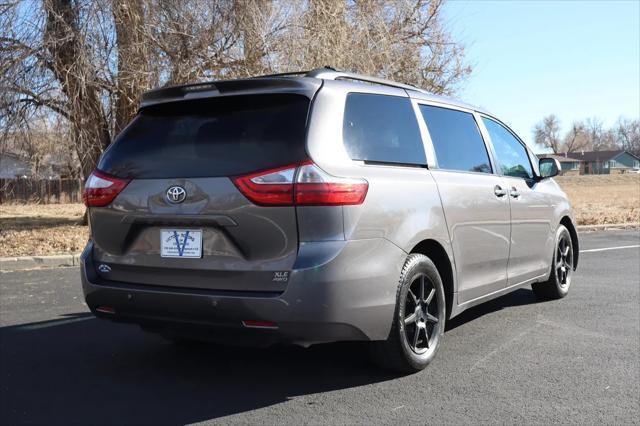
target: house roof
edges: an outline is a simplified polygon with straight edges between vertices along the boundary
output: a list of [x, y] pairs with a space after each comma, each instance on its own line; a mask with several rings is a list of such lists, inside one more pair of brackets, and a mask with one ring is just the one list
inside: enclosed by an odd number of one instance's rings
[[568, 156], [575, 159], [583, 161], [607, 161], [612, 159], [625, 152], [624, 150], [609, 150], [607, 151], [588, 151], [574, 152], [568, 153]]
[[585, 151], [564, 153], [552, 154], [543, 154], [539, 157], [549, 157], [558, 159], [560, 162], [591, 161], [607, 161], [615, 158], [624, 153], [631, 155], [635, 158], [639, 158], [625, 150], [607, 150], [605, 151]]
[[14, 178], [19, 175], [31, 175], [32, 171], [30, 166], [27, 161], [16, 155], [9, 153], [3, 153], [0, 157], [0, 178], [7, 178], [9, 179]]
[[579, 160], [566, 156], [563, 154], [541, 154], [537, 156], [540, 158], [553, 158], [558, 160], [559, 162], [564, 163], [571, 163], [578, 162]]

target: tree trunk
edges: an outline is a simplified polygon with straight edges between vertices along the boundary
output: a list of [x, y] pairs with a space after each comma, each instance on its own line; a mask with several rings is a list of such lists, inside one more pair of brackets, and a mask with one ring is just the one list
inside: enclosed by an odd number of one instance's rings
[[47, 19], [44, 34], [45, 43], [52, 58], [51, 68], [65, 95], [70, 113], [70, 120], [77, 153], [80, 160], [82, 172], [85, 179], [94, 169], [102, 151], [110, 142], [109, 126], [104, 112], [99, 88], [95, 80], [97, 74], [83, 40], [79, 27], [79, 4], [72, 0], [45, 0], [45, 7]]
[[118, 72], [114, 135], [120, 132], [136, 114], [142, 92], [149, 88], [151, 73], [149, 69], [149, 49], [144, 36], [145, 17], [144, 13], [143, 0], [113, 0], [113, 11], [118, 51]]

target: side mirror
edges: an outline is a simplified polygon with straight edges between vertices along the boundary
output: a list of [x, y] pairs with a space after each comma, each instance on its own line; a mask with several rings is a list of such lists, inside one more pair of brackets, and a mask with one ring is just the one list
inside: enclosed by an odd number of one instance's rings
[[556, 176], [560, 173], [561, 167], [560, 163], [557, 159], [553, 158], [541, 158], [539, 161], [539, 166], [540, 176], [542, 179]]

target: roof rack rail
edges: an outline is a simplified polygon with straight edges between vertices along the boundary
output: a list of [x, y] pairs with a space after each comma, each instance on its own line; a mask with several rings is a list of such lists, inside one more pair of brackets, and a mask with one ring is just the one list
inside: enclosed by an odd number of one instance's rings
[[280, 73], [270, 74], [257, 76], [251, 78], [266, 78], [277, 77], [296, 76], [296, 75], [322, 79], [341, 80], [339, 79], [359, 81], [374, 84], [375, 84], [417, 91], [426, 93], [426, 91], [418, 87], [406, 84], [400, 83], [385, 79], [364, 75], [338, 70], [330, 66], [326, 66], [308, 71], [300, 71]]
[[348, 72], [344, 71], [340, 71], [330, 67], [324, 67], [312, 70], [305, 73], [305, 76], [323, 79], [327, 79], [338, 80], [342, 79], [359, 81], [393, 87], [422, 92], [426, 92], [427, 91], [411, 85], [400, 83], [385, 79]]

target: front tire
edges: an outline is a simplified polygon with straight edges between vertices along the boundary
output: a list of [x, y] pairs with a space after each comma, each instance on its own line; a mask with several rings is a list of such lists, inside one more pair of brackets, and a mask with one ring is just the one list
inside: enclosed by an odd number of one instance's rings
[[563, 298], [567, 295], [570, 287], [573, 274], [574, 256], [573, 245], [569, 231], [564, 225], [559, 225], [556, 235], [556, 239], [552, 261], [552, 268], [548, 281], [532, 284], [532, 288], [537, 297], [544, 300], [550, 300]]
[[443, 338], [446, 317], [445, 296], [442, 281], [437, 269], [429, 258], [421, 254], [410, 254], [407, 259], [400, 275], [396, 300], [396, 307], [389, 337], [383, 342], [372, 342], [372, 354], [374, 362], [382, 367], [401, 373], [412, 373], [422, 370], [432, 361]]

